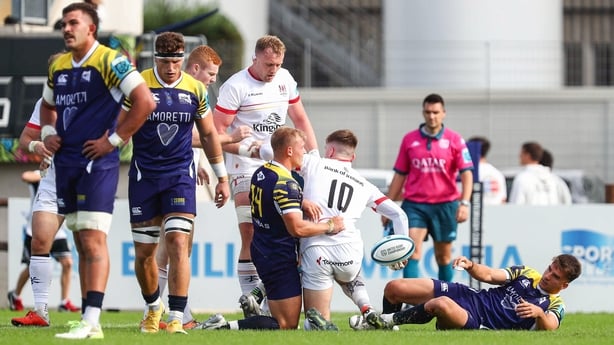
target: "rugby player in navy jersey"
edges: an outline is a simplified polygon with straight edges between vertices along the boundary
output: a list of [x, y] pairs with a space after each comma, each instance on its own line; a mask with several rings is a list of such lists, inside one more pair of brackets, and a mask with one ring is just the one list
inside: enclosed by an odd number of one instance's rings
[[[187, 303], [190, 273], [189, 251], [194, 218], [196, 214], [196, 168], [194, 163], [192, 145], [192, 130], [196, 124], [201, 144], [218, 180], [213, 197], [217, 207], [222, 207], [228, 200], [230, 192], [221, 145], [212, 118], [205, 85], [182, 70], [185, 45], [182, 34], [173, 32], [166, 32], [157, 36], [155, 44], [155, 67], [141, 72], [156, 102], [156, 108], [148, 117], [146, 122], [133, 137], [133, 153], [129, 176], [129, 196], [130, 218], [135, 249], [135, 271], [148, 311], [140, 326], [143, 333], [154, 333], [159, 331], [159, 324], [164, 308], [160, 295], [158, 280], [158, 268], [155, 258], [161, 234], [168, 254], [169, 313], [166, 329], [167, 333], [185, 333], [182, 320], [185, 307]], [[128, 100], [124, 105], [124, 109], [130, 109], [131, 104]]]
[[[58, 213], [64, 215], [67, 227], [74, 232], [75, 245], [79, 254], [79, 272], [83, 280], [81, 288], [84, 308], [81, 320], [70, 323], [70, 330], [66, 333], [57, 333], [55, 337], [73, 339], [104, 338], [100, 323], [100, 316], [109, 273], [110, 264], [107, 243], [107, 234], [110, 229], [114, 202], [119, 176], [119, 153], [117, 147], [130, 137], [143, 123], [155, 106], [152, 96], [142, 77], [127, 58], [116, 51], [99, 43], [97, 37], [99, 18], [95, 8], [86, 2], [75, 2], [65, 7], [62, 12], [61, 26], [67, 53], [60, 56], [49, 67], [48, 79], [44, 86], [41, 113], [41, 137], [47, 149], [54, 154], [54, 164], [56, 168], [56, 180]], [[133, 105], [124, 123], [116, 127], [122, 97], [129, 99]]]
[[427, 278], [409, 278], [392, 280], [385, 286], [384, 297], [390, 304], [406, 303], [415, 305], [409, 309], [389, 314], [381, 314], [380, 318], [373, 317], [366, 320], [374, 328], [391, 328], [395, 325], [408, 324], [422, 324], [430, 322], [433, 318], [437, 318], [436, 329], [469, 329], [554, 330], [558, 328], [565, 314], [565, 305], [559, 293], [581, 274], [581, 264], [577, 258], [569, 254], [555, 256], [543, 273], [527, 266], [514, 266], [502, 269], [497, 269], [473, 262], [465, 257], [459, 257], [453, 261], [453, 265], [465, 270], [472, 277], [482, 282], [498, 286], [487, 289], [475, 290], [463, 284]]
[[301, 166], [305, 152], [306, 135], [299, 129], [283, 126], [272, 132], [271, 145], [274, 155], [273, 160], [266, 163], [255, 171], [251, 179], [250, 192], [251, 210], [254, 228], [254, 235], [251, 245], [251, 256], [266, 290], [271, 316], [257, 315], [241, 320], [228, 322], [221, 314], [214, 315], [204, 322], [201, 328], [206, 330], [217, 329], [297, 329], [302, 305], [302, 290], [298, 265], [297, 243], [298, 238], [326, 234], [333, 236], [346, 228], [342, 216], [333, 216], [316, 223], [304, 219], [301, 207], [302, 201], [302, 190], [299, 184], [292, 176], [291, 171]]

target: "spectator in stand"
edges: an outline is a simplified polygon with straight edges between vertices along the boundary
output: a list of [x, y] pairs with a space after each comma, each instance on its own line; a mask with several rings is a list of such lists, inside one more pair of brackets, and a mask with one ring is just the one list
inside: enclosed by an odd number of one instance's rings
[[470, 142], [479, 142], [481, 146], [481, 154], [479, 164], [479, 181], [483, 183], [483, 203], [490, 205], [499, 205], [505, 203], [507, 198], [507, 189], [504, 175], [495, 167], [486, 160], [491, 146], [490, 142], [486, 137], [474, 136], [467, 141]]
[[565, 181], [559, 176], [552, 171], [553, 167], [554, 158], [552, 154], [549, 150], [544, 149], [542, 157], [540, 164], [551, 170], [552, 176], [556, 183], [557, 189], [557, 194], [558, 200], [561, 205], [568, 205], [572, 204], [572, 198], [571, 193], [569, 187]]
[[550, 169], [540, 164], [543, 154], [543, 148], [538, 142], [526, 142], [522, 145], [519, 157], [520, 163], [524, 168], [521, 172], [517, 174], [513, 181], [508, 201], [510, 204], [529, 205], [554, 205], [559, 204], [559, 200], [557, 192], [557, 186]]

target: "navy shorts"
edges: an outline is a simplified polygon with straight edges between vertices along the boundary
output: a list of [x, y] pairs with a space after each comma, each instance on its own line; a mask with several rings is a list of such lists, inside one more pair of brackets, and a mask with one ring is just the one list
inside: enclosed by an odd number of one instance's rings
[[456, 215], [459, 203], [457, 201], [435, 204], [416, 203], [410, 201], [404, 200], [401, 206], [407, 215], [409, 223], [409, 228], [426, 228], [435, 242], [451, 242], [457, 239], [457, 228], [458, 224], [456, 220]]
[[134, 178], [130, 177], [129, 182], [129, 191], [130, 223], [138, 223], [150, 220], [158, 216], [165, 215], [171, 213], [186, 213], [196, 215], [196, 182], [194, 178], [187, 175], [177, 175], [173, 176], [160, 178], [142, 178], [138, 181]]
[[251, 249], [252, 260], [257, 270], [258, 274], [264, 285], [267, 293], [267, 298], [271, 300], [280, 300], [302, 295], [302, 289], [298, 265], [296, 257], [280, 258], [273, 258], [264, 255], [252, 246]]
[[433, 279], [434, 287], [434, 296], [439, 297], [446, 296], [453, 300], [461, 307], [467, 311], [468, 315], [468, 319], [467, 324], [462, 328], [467, 329], [481, 329], [481, 320], [478, 308], [483, 304], [478, 293], [469, 287], [463, 284]]
[[79, 167], [64, 167], [56, 166], [56, 187], [57, 193], [58, 213], [64, 215], [74, 213], [78, 211], [83, 211], [104, 212], [112, 215], [119, 177], [119, 168], [113, 168], [105, 170], [97, 170], [88, 173], [85, 168]]

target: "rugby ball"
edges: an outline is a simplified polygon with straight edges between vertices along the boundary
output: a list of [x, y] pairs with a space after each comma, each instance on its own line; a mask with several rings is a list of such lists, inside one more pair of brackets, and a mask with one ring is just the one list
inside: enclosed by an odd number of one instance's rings
[[374, 244], [371, 251], [371, 258], [377, 263], [383, 265], [390, 265], [407, 259], [411, 256], [415, 249], [415, 245], [412, 239], [405, 235], [394, 234], [386, 236], [381, 239]]

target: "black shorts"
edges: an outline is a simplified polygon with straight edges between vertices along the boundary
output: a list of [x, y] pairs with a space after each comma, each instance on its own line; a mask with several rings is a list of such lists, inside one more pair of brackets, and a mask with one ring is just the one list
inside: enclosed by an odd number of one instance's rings
[[[51, 249], [50, 254], [57, 262], [62, 257], [71, 256], [71, 251], [69, 247], [68, 242], [66, 238], [61, 239], [55, 239], [53, 243]], [[30, 263], [31, 252], [31, 248], [32, 236], [26, 235], [24, 242], [24, 247], [23, 247], [21, 263], [28, 264]]]

